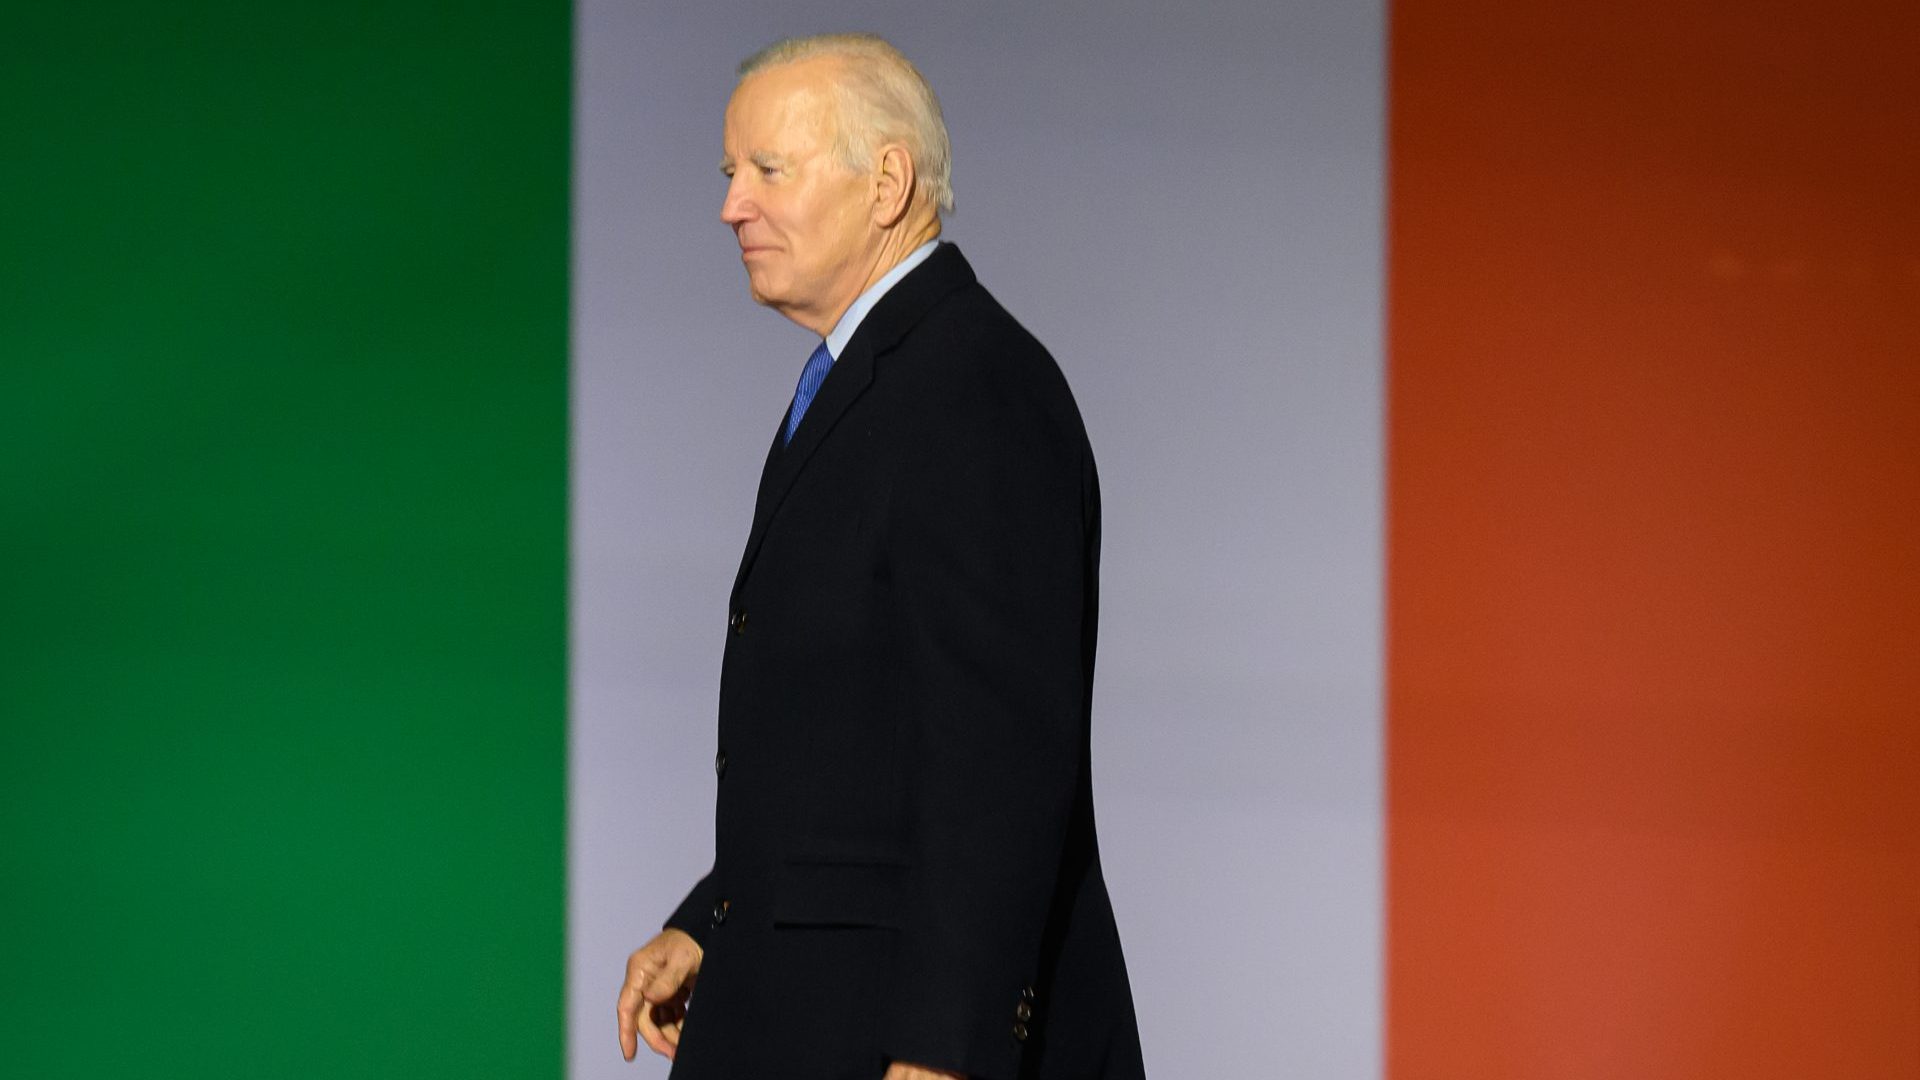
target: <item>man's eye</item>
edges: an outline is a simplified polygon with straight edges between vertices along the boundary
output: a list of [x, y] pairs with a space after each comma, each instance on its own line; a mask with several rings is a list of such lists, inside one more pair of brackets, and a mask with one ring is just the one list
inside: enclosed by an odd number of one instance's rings
[[763, 177], [770, 177], [778, 173], [777, 166], [763, 165], [758, 167]]

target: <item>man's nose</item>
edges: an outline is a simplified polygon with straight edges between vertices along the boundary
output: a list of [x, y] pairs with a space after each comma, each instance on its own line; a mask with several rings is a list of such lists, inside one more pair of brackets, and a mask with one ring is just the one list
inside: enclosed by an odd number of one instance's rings
[[739, 173], [730, 180], [721, 210], [721, 220], [728, 225], [736, 225], [750, 219], [754, 213], [753, 203], [744, 189], [744, 181]]

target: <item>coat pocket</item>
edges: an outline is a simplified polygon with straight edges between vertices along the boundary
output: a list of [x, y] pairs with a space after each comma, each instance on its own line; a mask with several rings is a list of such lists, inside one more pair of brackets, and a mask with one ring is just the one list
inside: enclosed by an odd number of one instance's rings
[[904, 863], [880, 861], [843, 861], [813, 858], [788, 860], [779, 865], [773, 905], [774, 926], [794, 926], [898, 928], [901, 893], [908, 868]]

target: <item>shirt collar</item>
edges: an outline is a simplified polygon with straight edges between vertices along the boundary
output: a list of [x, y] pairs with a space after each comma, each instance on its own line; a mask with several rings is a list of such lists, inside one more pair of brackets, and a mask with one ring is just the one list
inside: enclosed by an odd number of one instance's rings
[[825, 339], [830, 355], [837, 360], [867, 314], [890, 289], [933, 253], [939, 242], [936, 238], [915, 249], [857, 297]]

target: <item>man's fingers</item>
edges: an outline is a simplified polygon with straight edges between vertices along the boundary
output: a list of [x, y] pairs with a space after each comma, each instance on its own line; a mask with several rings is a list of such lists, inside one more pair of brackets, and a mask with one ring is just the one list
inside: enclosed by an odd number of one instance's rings
[[653, 1051], [671, 1059], [676, 1050], [688, 1000], [704, 954], [697, 942], [681, 931], [669, 929], [629, 956], [626, 977], [615, 1008], [623, 1057], [631, 1062], [637, 1052], [637, 1042], [643, 1042]]
[[639, 1011], [643, 1024], [641, 1030], [651, 1048], [671, 1060], [675, 1057], [683, 1026], [689, 994], [685, 988], [666, 1003], [648, 1003]]
[[638, 1023], [637, 1014], [645, 1010], [647, 1006], [638, 986], [629, 981], [622, 989], [617, 997], [616, 1014], [619, 1038], [623, 1059], [632, 1061], [637, 1051], [636, 1032]]
[[655, 1007], [643, 1004], [638, 1013], [639, 1033], [651, 1050], [670, 1059], [674, 1052], [674, 1044], [669, 1042], [655, 1018]]

